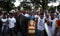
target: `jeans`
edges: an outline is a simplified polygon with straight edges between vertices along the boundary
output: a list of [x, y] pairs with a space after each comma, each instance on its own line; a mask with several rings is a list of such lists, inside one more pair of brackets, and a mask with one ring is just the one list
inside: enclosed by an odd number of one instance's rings
[[9, 28], [9, 32], [10, 36], [16, 35], [15, 34], [15, 27], [11, 28]]
[[37, 30], [37, 36], [44, 36], [44, 30]]
[[4, 32], [6, 25], [2, 25], [2, 36], [6, 36], [4, 34]]

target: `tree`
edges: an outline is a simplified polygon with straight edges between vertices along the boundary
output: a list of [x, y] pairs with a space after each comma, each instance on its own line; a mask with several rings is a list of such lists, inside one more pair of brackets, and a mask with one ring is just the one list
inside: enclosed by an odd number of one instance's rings
[[[4, 1], [0, 1], [0, 7], [4, 8], [2, 9], [4, 10], [9, 11], [13, 8], [14, 4], [13, 5], [12, 0], [2, 0]], [[15, 0], [13, 0], [13, 1], [14, 1]]]
[[43, 9], [43, 13], [45, 9], [46, 10], [48, 7], [47, 3], [48, 5], [48, 0], [42, 0], [42, 4], [41, 4]]
[[[34, 6], [39, 7], [40, 4], [42, 6], [43, 12], [44, 10], [47, 9], [48, 0], [31, 0], [32, 3], [35, 4]], [[37, 5], [37, 6], [36, 5]]]
[[57, 7], [59, 12], [60, 12], [60, 5]]
[[24, 9], [31, 10], [31, 6], [27, 4], [31, 3], [30, 2], [24, 1], [20, 3], [22, 4], [21, 5]]

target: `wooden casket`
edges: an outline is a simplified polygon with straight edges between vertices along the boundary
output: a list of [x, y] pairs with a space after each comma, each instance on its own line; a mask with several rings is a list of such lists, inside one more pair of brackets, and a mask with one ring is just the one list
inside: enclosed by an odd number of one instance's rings
[[28, 33], [31, 34], [35, 34], [36, 32], [36, 22], [34, 20], [30, 20], [28, 23]]

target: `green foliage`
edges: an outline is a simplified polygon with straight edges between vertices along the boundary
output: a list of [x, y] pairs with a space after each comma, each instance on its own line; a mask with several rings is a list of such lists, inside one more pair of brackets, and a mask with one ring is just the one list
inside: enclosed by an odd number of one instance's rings
[[10, 2], [15, 2], [15, 0], [2, 0], [5, 2], [12, 1]]
[[28, 5], [22, 7], [25, 8], [23, 9], [31, 10], [31, 7]]
[[14, 4], [10, 3], [12, 2], [7, 0], [5, 1], [1, 1], [0, 4], [1, 2], [0, 7], [4, 8], [2, 9], [8, 11], [9, 11], [13, 8]]
[[[48, 5], [48, 0], [31, 0], [31, 2], [34, 2], [36, 7], [37, 9], [39, 6], [40, 5], [41, 5], [43, 10], [43, 11], [47, 9], [48, 8], [47, 3]], [[42, 1], [42, 2], [41, 3], [41, 1]], [[37, 6], [36, 6], [36, 5], [37, 5]]]
[[60, 12], [60, 5], [57, 7]]
[[20, 6], [17, 7], [19, 11], [21, 8]]
[[42, 0], [42, 7], [43, 11], [47, 9], [48, 7], [47, 3], [48, 5], [48, 0]]
[[56, 7], [51, 6], [49, 9], [51, 11], [55, 11]]
[[[24, 2], [25, 1], [21, 2], [21, 6], [25, 8], [23, 9], [31, 10], [31, 6], [27, 4], [29, 3], [33, 3], [35, 7], [35, 9], [38, 9], [40, 6], [41, 5], [43, 9], [44, 10], [48, 8], [47, 6], [48, 0], [42, 0], [42, 3], [41, 0], [31, 0], [31, 2], [28, 2], [26, 5], [26, 1]], [[1, 7], [5, 10], [10, 11], [12, 9], [13, 9], [14, 4], [11, 3], [16, 1], [14, 0], [2, 0], [4, 1], [0, 2], [1, 3], [0, 6]], [[19, 6], [16, 8], [20, 9], [22, 7]]]

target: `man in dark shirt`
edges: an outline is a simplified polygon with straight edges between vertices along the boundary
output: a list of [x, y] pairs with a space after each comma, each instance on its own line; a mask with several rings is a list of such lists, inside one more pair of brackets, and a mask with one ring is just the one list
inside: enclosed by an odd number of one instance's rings
[[22, 15], [21, 12], [17, 12], [16, 23], [17, 31], [20, 30], [21, 36], [26, 36], [27, 29], [28, 19], [28, 18]]

